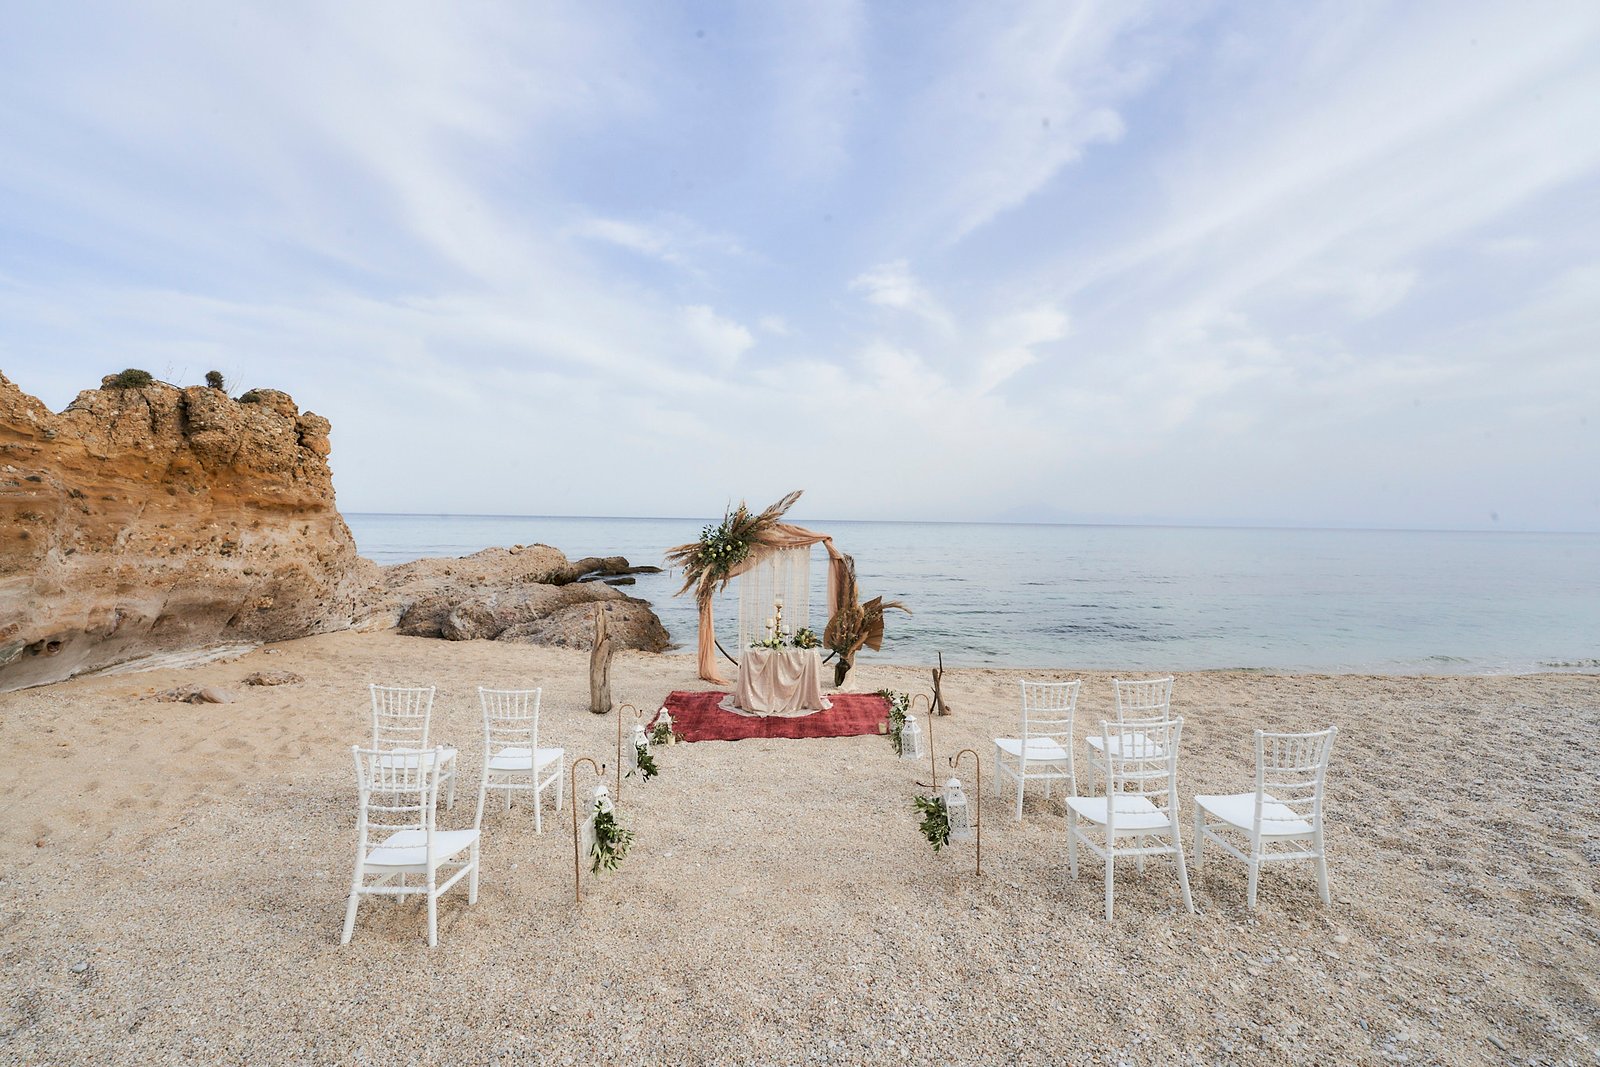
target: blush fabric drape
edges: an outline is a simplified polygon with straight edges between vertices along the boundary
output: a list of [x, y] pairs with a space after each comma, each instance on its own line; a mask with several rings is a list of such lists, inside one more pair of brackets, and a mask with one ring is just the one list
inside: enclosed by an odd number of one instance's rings
[[[755, 548], [747, 559], [729, 572], [730, 578], [743, 574], [761, 561], [769, 549], [800, 548], [822, 543], [829, 557], [827, 592], [829, 619], [838, 611], [845, 570], [845, 556], [834, 546], [832, 537], [786, 523], [777, 523], [773, 527], [764, 544]], [[719, 675], [716, 653], [712, 598], [707, 597], [699, 606], [698, 641], [698, 674], [701, 679], [719, 685], [730, 684]]]

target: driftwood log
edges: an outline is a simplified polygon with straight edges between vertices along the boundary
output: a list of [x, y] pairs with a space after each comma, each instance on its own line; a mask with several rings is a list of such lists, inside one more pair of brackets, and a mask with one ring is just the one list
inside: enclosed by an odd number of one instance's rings
[[609, 671], [615, 648], [607, 631], [606, 614], [603, 605], [596, 605], [594, 613], [595, 621], [595, 631], [590, 660], [590, 682], [591, 694], [589, 710], [595, 714], [606, 714], [611, 710], [612, 704]]
[[942, 695], [941, 683], [944, 671], [941, 651], [938, 655], [938, 666], [932, 669], [933, 683], [933, 699], [932, 706], [934, 715], [944, 716], [951, 714], [951, 709], [945, 702]]

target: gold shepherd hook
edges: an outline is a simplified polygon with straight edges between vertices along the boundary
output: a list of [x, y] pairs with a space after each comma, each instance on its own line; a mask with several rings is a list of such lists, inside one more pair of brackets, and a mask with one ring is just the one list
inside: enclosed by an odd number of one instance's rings
[[623, 703], [618, 709], [616, 760], [617, 772], [615, 794], [613, 798], [613, 803], [619, 803], [622, 783], [623, 749], [623, 719], [622, 710], [631, 708], [635, 714], [635, 720], [639, 722], [642, 718], [642, 710], [630, 703]]
[[981, 876], [981, 800], [982, 796], [981, 775], [981, 757], [977, 751], [967, 747], [948, 759], [948, 761], [953, 770], [957, 768], [961, 757], [970, 754], [974, 758], [975, 768], [974, 791], [969, 800], [974, 813], [976, 844], [976, 874]]
[[587, 763], [594, 768], [596, 776], [604, 779], [605, 767], [588, 757], [581, 757], [572, 764], [569, 772], [570, 786], [570, 800], [572, 811], [572, 823], [574, 858], [575, 901], [581, 902], [581, 864], [578, 823], [578, 810], [581, 805], [576, 785], [576, 774], [579, 764]]

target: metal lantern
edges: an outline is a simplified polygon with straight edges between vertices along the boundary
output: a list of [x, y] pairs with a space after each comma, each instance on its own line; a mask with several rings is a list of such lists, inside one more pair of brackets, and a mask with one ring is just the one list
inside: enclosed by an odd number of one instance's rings
[[951, 841], [970, 841], [975, 836], [972, 810], [965, 795], [959, 779], [951, 777], [943, 785], [941, 795], [945, 805]]
[[649, 737], [642, 722], [636, 722], [633, 726], [629, 741], [625, 748], [624, 754], [629, 774], [638, 769], [640, 750], [649, 747]]
[[596, 843], [595, 818], [598, 813], [609, 813], [614, 809], [609, 791], [603, 783], [594, 787], [593, 798], [588, 815], [581, 824], [578, 854], [586, 860], [592, 854]]
[[924, 754], [924, 736], [920, 725], [915, 716], [907, 715], [900, 736], [901, 741], [900, 752], [902, 758], [911, 759], [920, 759]]
[[667, 708], [663, 705], [659, 711], [656, 721], [656, 728], [665, 728], [667, 732], [667, 743], [670, 744], [674, 742], [673, 721]]

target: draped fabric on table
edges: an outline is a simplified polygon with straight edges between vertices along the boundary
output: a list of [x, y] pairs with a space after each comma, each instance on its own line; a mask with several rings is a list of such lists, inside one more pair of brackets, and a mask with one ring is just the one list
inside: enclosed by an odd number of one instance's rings
[[[834, 546], [832, 537], [786, 523], [775, 523], [767, 540], [767, 548], [780, 550], [806, 548], [821, 543], [829, 555], [828, 590], [828, 617], [832, 618], [839, 608], [845, 567], [844, 556]], [[724, 686], [730, 684], [718, 674], [712, 601], [709, 596], [699, 604], [698, 644], [698, 671], [700, 679]], [[728, 578], [740, 576], [763, 562], [767, 552], [758, 550], [729, 573]]]
[[775, 604], [782, 603], [785, 630], [792, 634], [800, 627], [810, 627], [810, 546], [774, 550], [745, 573], [740, 582], [738, 649], [749, 649], [750, 645], [769, 636], [767, 620], [774, 617]]

